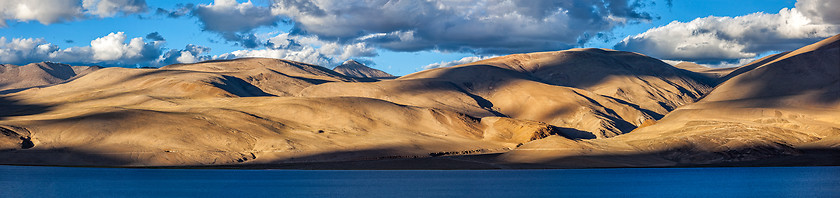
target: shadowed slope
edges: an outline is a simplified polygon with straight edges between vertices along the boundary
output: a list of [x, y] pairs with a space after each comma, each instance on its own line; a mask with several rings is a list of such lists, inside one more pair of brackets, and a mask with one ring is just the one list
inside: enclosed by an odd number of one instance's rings
[[[799, 104], [786, 104], [789, 105], [802, 105], [806, 106], [823, 104], [824, 105], [835, 106], [840, 98], [837, 94], [840, 90], [840, 63], [840, 34], [814, 44], [798, 49], [742, 74], [734, 76], [719, 86], [702, 101], [707, 102], [755, 99], [795, 102]], [[783, 99], [788, 96], [795, 97], [787, 100]]]

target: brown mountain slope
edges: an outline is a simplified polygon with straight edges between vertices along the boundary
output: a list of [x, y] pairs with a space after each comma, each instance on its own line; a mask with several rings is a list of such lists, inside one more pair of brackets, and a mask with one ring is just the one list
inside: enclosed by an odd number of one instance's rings
[[396, 77], [383, 71], [366, 66], [354, 60], [348, 60], [333, 69], [336, 72], [349, 76], [361, 78], [384, 79], [396, 78]]
[[352, 97], [280, 97], [268, 93], [288, 93], [323, 82], [356, 80], [321, 67], [274, 59], [241, 59], [237, 60], [168, 66], [160, 69], [105, 68], [63, 84], [4, 95], [0, 99], [0, 105], [5, 111], [0, 113], [0, 163], [11, 164], [156, 166], [335, 161], [425, 157], [436, 155], [496, 152], [505, 151], [522, 143], [557, 133], [557, 128], [543, 123], [496, 117], [476, 118], [452, 111], [402, 105], [376, 99]]
[[90, 67], [86, 66], [72, 66], [64, 64], [48, 62], [42, 62], [40, 63], [33, 63], [22, 66], [10, 65], [0, 65], [0, 92], [5, 90], [6, 92], [39, 86], [44, 86], [56, 84], [64, 82], [76, 76], [81, 76], [102, 68], [97, 66]]
[[691, 102], [710, 89], [708, 85], [694, 79], [693, 73], [675, 68], [658, 60], [634, 53], [589, 49], [576, 49], [565, 51], [511, 55], [453, 67], [434, 69], [408, 75], [394, 80], [370, 83], [328, 83], [308, 88], [300, 92], [304, 96], [350, 96], [375, 98], [409, 105], [439, 108], [468, 113], [476, 117], [499, 115], [520, 119], [539, 121], [566, 128], [567, 137], [578, 138], [605, 138], [628, 132], [646, 120], [659, 118], [674, 107]]
[[483, 64], [504, 67], [530, 75], [548, 84], [578, 88], [590, 91], [594, 93], [619, 99], [638, 105], [643, 108], [660, 114], [664, 114], [677, 107], [692, 102], [711, 89], [711, 85], [701, 82], [689, 73], [656, 59], [636, 53], [601, 49], [574, 49], [565, 51], [524, 54], [500, 57], [472, 63], [474, 65]]
[[[808, 161], [792, 161], [776, 160], [775, 164], [835, 164], [840, 148], [840, 46], [840, 36], [835, 36], [792, 52], [786, 52], [782, 58], [771, 57], [772, 61], [733, 77], [720, 85], [699, 102], [680, 107], [652, 125], [640, 128], [628, 134], [608, 139], [572, 142], [555, 138], [535, 141], [506, 154], [501, 158], [512, 162], [523, 163], [545, 163], [558, 165], [567, 164], [569, 158], [595, 160], [605, 166], [660, 166], [727, 163], [732, 164], [761, 164], [761, 160], [771, 161], [784, 158], [812, 160]], [[825, 159], [826, 152], [832, 153]], [[566, 162], [558, 161], [565, 158]]]
[[[428, 157], [432, 153], [471, 151], [480, 152], [503, 151], [520, 143], [549, 135], [552, 131], [550, 126], [501, 118], [477, 120], [457, 113], [432, 109], [404, 106], [378, 100], [361, 98], [299, 98], [277, 97], [182, 99], [167, 103], [106, 107], [53, 106], [51, 112], [37, 115], [11, 118], [2, 121], [0, 125], [12, 134], [7, 136], [0, 159], [5, 164], [121, 165], [137, 166], [156, 165], [203, 165], [364, 160], [368, 159]], [[25, 149], [25, 140], [35, 147]], [[98, 157], [80, 157], [85, 155]]]
[[297, 62], [277, 59], [259, 58], [246, 58], [242, 59], [232, 60], [210, 61], [193, 64], [181, 64], [171, 65], [159, 68], [163, 70], [179, 70], [197, 72], [203, 72], [230, 76], [238, 78], [256, 87], [269, 94], [280, 96], [292, 96], [296, 95], [304, 88], [313, 85], [329, 82], [341, 81], [345, 82], [352, 81], [367, 81], [367, 79], [360, 79], [346, 76], [320, 66]]

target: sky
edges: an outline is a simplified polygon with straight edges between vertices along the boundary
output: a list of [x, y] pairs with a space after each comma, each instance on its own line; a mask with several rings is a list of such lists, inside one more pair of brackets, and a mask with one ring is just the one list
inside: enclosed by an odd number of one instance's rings
[[713, 67], [739, 66], [762, 56], [795, 49], [840, 33], [840, 1], [826, 0], [516, 0], [260, 0], [1, 0], [0, 5], [0, 64], [22, 65], [35, 62], [50, 61], [70, 64], [130, 67], [157, 67], [178, 63], [191, 63], [209, 60], [249, 57], [279, 58], [319, 65], [331, 68], [351, 59], [396, 75], [403, 75], [431, 68], [451, 66], [507, 54], [562, 50], [584, 47], [606, 48], [641, 53], [670, 62], [689, 61]]

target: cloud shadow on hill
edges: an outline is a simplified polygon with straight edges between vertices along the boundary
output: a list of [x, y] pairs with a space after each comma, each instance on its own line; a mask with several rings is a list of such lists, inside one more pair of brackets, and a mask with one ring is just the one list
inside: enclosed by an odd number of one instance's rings
[[0, 120], [6, 119], [7, 117], [22, 116], [39, 114], [47, 112], [53, 107], [49, 105], [37, 104], [28, 104], [8, 96], [0, 96]]

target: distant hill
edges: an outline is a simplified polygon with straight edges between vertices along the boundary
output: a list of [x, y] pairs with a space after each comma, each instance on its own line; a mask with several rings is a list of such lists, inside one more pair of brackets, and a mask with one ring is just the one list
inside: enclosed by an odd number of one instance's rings
[[39, 63], [33, 63], [22, 66], [4, 64], [0, 65], [0, 93], [15, 91], [28, 88], [40, 86], [46, 86], [64, 82], [78, 76], [82, 76], [88, 73], [101, 69], [101, 67], [95, 66], [72, 66], [65, 64], [49, 62], [43, 62]]
[[339, 73], [349, 76], [361, 78], [384, 79], [391, 79], [396, 77], [383, 71], [366, 66], [365, 65], [354, 60], [349, 60], [338, 66], [336, 66], [333, 70]]
[[715, 84], [725, 81], [724, 77], [741, 67], [714, 68], [707, 67], [695, 63], [689, 62], [681, 62], [673, 66], [678, 68], [683, 69], [694, 72], [698, 74], [706, 77]]

